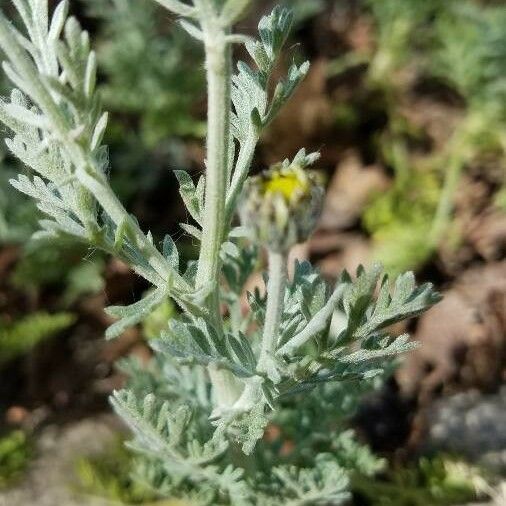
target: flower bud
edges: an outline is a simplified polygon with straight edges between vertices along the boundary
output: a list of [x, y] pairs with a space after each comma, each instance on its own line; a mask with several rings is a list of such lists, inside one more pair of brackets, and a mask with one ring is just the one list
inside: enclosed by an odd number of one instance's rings
[[324, 191], [315, 172], [306, 171], [298, 164], [294, 163], [289, 166], [285, 163], [276, 165], [267, 171], [257, 176], [250, 178], [246, 185], [240, 208], [240, 216], [243, 225], [251, 230], [255, 238], [269, 250], [280, 252], [286, 252], [293, 246], [308, 239], [314, 228], [321, 211]]

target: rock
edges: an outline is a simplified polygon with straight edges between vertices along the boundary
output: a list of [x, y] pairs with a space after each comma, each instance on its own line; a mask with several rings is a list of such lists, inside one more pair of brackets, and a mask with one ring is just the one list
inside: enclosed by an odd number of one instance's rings
[[473, 461], [499, 472], [506, 472], [506, 385], [496, 394], [484, 395], [475, 390], [438, 400], [423, 414], [427, 426], [426, 437], [422, 447], [422, 452], [442, 451], [462, 455]]
[[111, 415], [107, 415], [93, 419], [89, 419], [64, 427], [50, 426], [44, 429], [37, 443], [37, 457], [32, 463], [26, 477], [14, 488], [0, 492], [0, 506], [105, 506], [110, 503], [97, 498], [77, 496], [72, 489], [74, 477], [73, 468], [76, 459], [82, 456], [88, 456], [99, 453], [117, 437], [120, 426], [116, 418]]

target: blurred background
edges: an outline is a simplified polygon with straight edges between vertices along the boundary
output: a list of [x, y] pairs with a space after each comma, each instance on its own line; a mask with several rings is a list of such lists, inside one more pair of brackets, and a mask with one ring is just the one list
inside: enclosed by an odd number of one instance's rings
[[[408, 269], [416, 271], [418, 280], [434, 282], [446, 299], [419, 320], [397, 331], [409, 330], [423, 345], [408, 356], [382, 390], [365, 399], [351, 425], [387, 464], [376, 479], [353, 477], [354, 505], [421, 506], [482, 503], [506, 506], [506, 130], [506, 1], [476, 0], [285, 0], [295, 13], [295, 28], [284, 61], [311, 59], [312, 70], [295, 97], [263, 137], [254, 162], [255, 172], [294, 154], [302, 147], [322, 152], [319, 168], [329, 188], [318, 230], [309, 243], [298, 247], [294, 255], [314, 261], [330, 281], [343, 270], [380, 260], [393, 275]], [[112, 414], [106, 397], [123, 383], [122, 360], [146, 366], [151, 355], [147, 343], [175, 310], [169, 301], [157, 310], [138, 328], [130, 330], [114, 343], [103, 340], [104, 330], [111, 323], [103, 311], [104, 305], [133, 303], [148, 287], [122, 264], [79, 245], [29, 242], [40, 218], [33, 204], [8, 186], [7, 180], [20, 168], [2, 144], [0, 161], [0, 506], [59, 506], [148, 503], [129, 478], [130, 456], [122, 449], [123, 429]], [[202, 171], [206, 105], [202, 50], [151, 0], [71, 0], [71, 9], [91, 33], [100, 63], [102, 97], [112, 116], [108, 136], [112, 184], [124, 203], [156, 237], [170, 231], [187, 260], [196, 256], [195, 246], [178, 224], [187, 220], [172, 170]], [[239, 29], [252, 35], [260, 18], [275, 2], [257, 0]], [[0, 0], [1, 7], [12, 13], [8, 0]], [[1, 76], [0, 94], [10, 86]], [[237, 58], [247, 58], [245, 51], [237, 50]]]

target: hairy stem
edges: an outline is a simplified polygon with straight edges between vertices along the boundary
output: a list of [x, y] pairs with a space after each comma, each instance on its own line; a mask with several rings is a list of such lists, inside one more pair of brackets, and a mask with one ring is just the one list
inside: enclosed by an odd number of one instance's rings
[[211, 282], [217, 291], [219, 271], [219, 252], [223, 239], [225, 223], [226, 176], [228, 160], [230, 121], [231, 56], [229, 47], [225, 40], [225, 32], [210, 22], [204, 25], [208, 90], [208, 127], [207, 150], [207, 170], [203, 232], [196, 282], [196, 287], [199, 288]]
[[275, 353], [279, 335], [279, 330], [284, 304], [284, 298], [287, 276], [287, 255], [282, 252], [269, 251], [269, 275], [267, 289], [267, 304], [261, 351], [258, 366], [259, 372], [268, 372], [270, 361]]
[[[212, 284], [207, 303], [212, 319], [218, 331], [223, 332], [222, 318], [220, 312], [219, 288], [220, 260], [219, 254], [227, 225], [225, 211], [227, 184], [227, 171], [230, 135], [231, 79], [231, 48], [226, 40], [227, 32], [220, 25], [216, 17], [211, 14], [208, 19], [202, 21], [205, 47], [208, 88], [208, 121], [206, 185], [203, 233], [196, 280], [196, 290]], [[230, 373], [210, 367], [209, 372], [218, 405], [223, 406], [232, 405], [239, 395], [241, 390], [239, 382]]]
[[342, 298], [347, 286], [345, 283], [337, 285], [333, 293], [323, 308], [315, 314], [303, 330], [294, 336], [276, 352], [278, 356], [288, 356], [304, 345], [311, 339], [326, 328], [329, 324], [335, 309], [338, 303]]

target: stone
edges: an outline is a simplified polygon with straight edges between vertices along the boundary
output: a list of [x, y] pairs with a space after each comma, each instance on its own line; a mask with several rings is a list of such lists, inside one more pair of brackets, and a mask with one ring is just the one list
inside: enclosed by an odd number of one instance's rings
[[117, 419], [112, 415], [104, 415], [97, 418], [84, 420], [64, 427], [49, 426], [44, 429], [37, 441], [36, 448], [36, 458], [31, 464], [26, 476], [18, 483], [14, 487], [0, 493], [0, 506], [107, 506], [111, 503], [96, 497], [82, 497], [75, 493], [73, 469], [77, 459], [83, 456], [91, 456], [99, 453], [116, 439], [121, 427]]
[[470, 392], [462, 393], [436, 401], [433, 405], [425, 411], [424, 416], [426, 427], [426, 435], [421, 452], [446, 452], [455, 453], [497, 472], [501, 473], [506, 471], [506, 386], [502, 386], [498, 393], [485, 395], [475, 390]]

